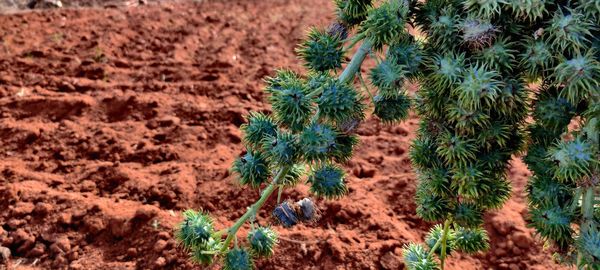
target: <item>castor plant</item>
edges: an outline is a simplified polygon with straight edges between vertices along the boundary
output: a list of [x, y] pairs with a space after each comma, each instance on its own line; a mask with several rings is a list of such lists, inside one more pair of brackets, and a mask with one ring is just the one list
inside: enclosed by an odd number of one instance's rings
[[[599, 1], [491, 0], [384, 0], [335, 0], [336, 20], [327, 29], [311, 28], [296, 50], [307, 71], [303, 75], [283, 68], [265, 80], [265, 91], [273, 113], [251, 112], [242, 126], [245, 153], [233, 162], [232, 170], [241, 184], [260, 191], [260, 196], [231, 227], [222, 228], [204, 211], [187, 210], [176, 232], [177, 239], [195, 262], [210, 264], [218, 260], [224, 269], [253, 269], [255, 259], [272, 255], [277, 244], [277, 234], [273, 227], [260, 225], [257, 214], [273, 194], [277, 192], [277, 205], [272, 211], [272, 221], [287, 227], [304, 222], [314, 222], [319, 214], [315, 202], [307, 198], [296, 202], [282, 199], [282, 190], [306, 183], [313, 197], [333, 200], [348, 194], [344, 169], [340, 165], [349, 160], [358, 141], [355, 129], [369, 113], [390, 125], [407, 118], [412, 103], [421, 120], [418, 133], [410, 148], [410, 158], [418, 179], [416, 195], [417, 215], [434, 224], [422, 243], [409, 243], [403, 248], [405, 266], [409, 269], [443, 269], [445, 259], [456, 252], [475, 253], [489, 249], [489, 238], [483, 226], [485, 212], [501, 208], [512, 193], [507, 171], [511, 157], [526, 152], [525, 160], [534, 174], [529, 185], [530, 221], [541, 237], [556, 245], [563, 262], [576, 262], [579, 268], [598, 269], [600, 244], [598, 199], [599, 145], [598, 141], [600, 105], [598, 43]], [[361, 65], [366, 58], [371, 58], [376, 65], [363, 75]], [[241, 226], [249, 226], [249, 233], [239, 241], [238, 234]], [[412, 84], [419, 87], [415, 94], [407, 91]]]

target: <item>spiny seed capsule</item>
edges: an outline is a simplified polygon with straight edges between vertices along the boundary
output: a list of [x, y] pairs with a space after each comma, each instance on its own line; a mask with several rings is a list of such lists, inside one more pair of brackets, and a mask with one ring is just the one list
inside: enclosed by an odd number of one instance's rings
[[316, 101], [319, 109], [319, 115], [335, 122], [342, 122], [351, 119], [360, 119], [364, 118], [364, 106], [361, 102], [362, 97], [353, 87], [347, 84], [339, 82], [338, 80], [331, 80], [323, 85], [322, 92]]
[[477, 228], [469, 229], [462, 227], [460, 227], [455, 230], [455, 248], [463, 252], [470, 253], [474, 253], [480, 251], [486, 251], [489, 247], [489, 238], [486, 231], [482, 228]]
[[233, 166], [232, 171], [239, 174], [239, 182], [243, 185], [248, 185], [253, 188], [257, 188], [263, 183], [267, 181], [270, 175], [269, 167], [269, 163], [266, 156], [260, 152], [256, 151], [249, 151], [243, 156], [235, 160]]
[[233, 248], [227, 252], [224, 258], [223, 263], [223, 270], [250, 270], [254, 269], [254, 264], [250, 253], [246, 249], [242, 248]]
[[331, 164], [321, 165], [322, 166], [317, 167], [309, 177], [307, 182], [311, 183], [310, 191], [317, 196], [332, 199], [338, 198], [344, 196], [348, 191], [344, 181], [345, 175], [344, 171], [339, 167], [335, 165]]
[[250, 231], [248, 235], [248, 241], [253, 254], [260, 256], [268, 257], [272, 255], [274, 247], [277, 242], [277, 235], [275, 231], [270, 228], [266, 227], [259, 227]]
[[268, 136], [272, 136], [276, 135], [277, 131], [277, 126], [275, 122], [271, 117], [259, 112], [251, 112], [247, 119], [247, 123], [242, 125], [240, 128], [244, 133], [244, 137], [243, 139], [246, 145], [257, 148], [260, 146], [260, 142]]
[[207, 215], [199, 211], [197, 212], [193, 210], [186, 210], [183, 214], [184, 220], [180, 223], [176, 233], [176, 237], [181, 244], [183, 244], [184, 248], [189, 249], [196, 246], [200, 246], [210, 239], [213, 232], [213, 222], [211, 218]]
[[402, 250], [403, 255], [405, 264], [407, 263], [408, 269], [440, 269], [437, 263], [433, 257], [428, 255], [429, 252], [421, 245], [412, 243], [411, 244], [405, 245]]
[[317, 161], [323, 161], [331, 157], [335, 148], [337, 132], [331, 126], [324, 124], [319, 124], [315, 123], [305, 128], [300, 135], [300, 143], [304, 157], [308, 162]]
[[291, 227], [295, 225], [299, 222], [296, 212], [292, 203], [286, 201], [280, 204], [274, 209], [272, 214], [275, 219], [282, 225], [285, 227]]
[[381, 119], [382, 122], [387, 123], [392, 123], [404, 120], [408, 117], [409, 113], [410, 105], [410, 100], [408, 96], [404, 93], [400, 93], [396, 95], [378, 95], [374, 97], [374, 102], [375, 106], [374, 110], [374, 114]]
[[293, 134], [286, 132], [279, 132], [274, 136], [270, 136], [266, 138], [263, 142], [263, 149], [265, 149], [271, 161], [272, 161], [278, 164], [292, 164], [298, 161], [300, 154], [300, 147], [298, 143], [297, 136]]
[[342, 38], [337, 35], [330, 35], [325, 31], [313, 28], [309, 32], [307, 38], [300, 46], [297, 50], [299, 56], [305, 61], [305, 65], [312, 70], [320, 72], [340, 68], [343, 62], [344, 52], [342, 48]]
[[206, 265], [210, 265], [213, 261], [215, 257], [215, 255], [213, 252], [220, 250], [222, 246], [222, 242], [211, 237], [210, 239], [199, 246], [192, 247], [191, 259], [196, 262]]

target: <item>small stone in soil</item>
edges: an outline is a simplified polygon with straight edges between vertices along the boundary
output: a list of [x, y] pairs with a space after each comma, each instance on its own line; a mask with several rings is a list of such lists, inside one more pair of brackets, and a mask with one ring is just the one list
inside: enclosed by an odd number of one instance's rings
[[11, 252], [10, 249], [6, 247], [0, 246], [0, 264], [6, 264], [9, 260], [11, 256]]

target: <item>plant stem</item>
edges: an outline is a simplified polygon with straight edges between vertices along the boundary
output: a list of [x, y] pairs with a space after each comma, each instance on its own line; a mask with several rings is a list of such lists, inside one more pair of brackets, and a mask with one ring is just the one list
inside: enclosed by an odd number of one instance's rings
[[280, 179], [286, 176], [290, 168], [289, 166], [285, 166], [279, 170], [278, 174], [274, 177], [273, 181], [264, 189], [260, 198], [252, 206], [248, 208], [245, 214], [238, 219], [234, 225], [227, 230], [227, 237], [225, 240], [221, 249], [221, 252], [225, 252], [229, 247], [229, 245], [233, 239], [235, 239], [237, 232], [246, 221], [251, 217], [255, 215], [258, 211], [264, 204], [275, 190]]
[[452, 222], [451, 218], [447, 218], [444, 224], [443, 231], [442, 239], [441, 237], [430, 250], [428, 257], [434, 256], [433, 255], [437, 249], [441, 244], [442, 248], [440, 257], [441, 265], [441, 269], [443, 270], [444, 266], [444, 260], [446, 256], [446, 246], [447, 236], [449, 231], [449, 227]]
[[360, 68], [366, 56], [371, 49], [372, 45], [371, 41], [369, 39], [365, 39], [361, 46], [355, 53], [352, 58], [350, 62], [349, 62], [340, 76], [338, 80], [343, 83], [348, 83], [352, 82], [356, 73]]
[[[581, 209], [583, 217], [582, 223], [580, 225], [580, 235], [586, 234], [592, 223], [594, 218], [594, 201], [595, 197], [594, 186], [584, 187], [584, 192], [582, 196], [582, 202]], [[579, 269], [583, 269], [582, 261], [584, 256], [580, 250], [577, 257], [577, 266]]]
[[442, 238], [442, 243], [440, 259], [441, 269], [442, 270], [444, 269], [444, 263], [447, 253], [446, 255], [447, 243], [447, 239], [449, 231], [449, 226], [451, 222], [451, 219], [447, 219], [444, 225], [443, 233]]
[[374, 97], [373, 95], [366, 84], [364, 78], [363, 80], [362, 74], [361, 72], [357, 72], [359, 80], [361, 84], [365, 90], [368, 94], [371, 100], [371, 102], [374, 102]]
[[279, 204], [280, 203], [283, 190], [283, 188], [281, 185], [278, 190], [277, 200], [277, 204]]

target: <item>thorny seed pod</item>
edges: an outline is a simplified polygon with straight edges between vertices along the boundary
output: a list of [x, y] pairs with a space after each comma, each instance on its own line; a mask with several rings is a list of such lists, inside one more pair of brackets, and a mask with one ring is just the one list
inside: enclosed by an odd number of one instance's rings
[[275, 136], [277, 132], [277, 126], [275, 122], [271, 117], [259, 112], [251, 112], [247, 119], [247, 123], [242, 125], [240, 128], [244, 134], [243, 141], [244, 139], [245, 144], [256, 149], [260, 146], [261, 142], [268, 136]]
[[232, 171], [239, 175], [239, 182], [243, 185], [248, 185], [253, 188], [258, 188], [261, 184], [266, 182], [270, 176], [269, 163], [267, 158], [262, 152], [258, 151], [249, 151], [244, 155], [235, 160], [233, 166]]
[[290, 169], [286, 175], [278, 184], [284, 187], [294, 187], [299, 181], [301, 177], [305, 174], [306, 170], [304, 165], [297, 164], [293, 164]]
[[424, 54], [423, 50], [420, 45], [416, 42], [412, 36], [403, 36], [401, 40], [389, 45], [386, 53], [386, 57], [385, 61], [392, 61], [397, 65], [401, 65], [406, 72], [407, 78], [412, 79], [419, 79], [422, 75], [422, 70], [424, 62]]
[[501, 7], [505, 2], [502, 0], [467, 0], [463, 2], [465, 7], [471, 14], [477, 14], [477, 16], [485, 18], [490, 18], [496, 15], [500, 15]]
[[290, 86], [294, 86], [302, 81], [301, 76], [292, 71], [284, 69], [279, 69], [281, 70], [277, 70], [275, 76], [266, 78], [265, 81], [266, 84], [265, 91], [270, 94], [274, 94], [282, 91], [286, 89]]
[[277, 135], [265, 137], [262, 142], [263, 148], [272, 163], [281, 165], [286, 164], [292, 164], [297, 162], [301, 156], [300, 147], [298, 143], [298, 139], [296, 135], [283, 131], [281, 131], [276, 134]]
[[175, 235], [178, 242], [182, 244], [185, 249], [192, 249], [195, 247], [203, 246], [210, 239], [212, 234], [214, 231], [212, 218], [200, 211], [187, 210], [183, 213], [184, 219], [179, 225]]
[[600, 263], [600, 225], [596, 224], [583, 225], [588, 227], [585, 233], [581, 234], [578, 238], [576, 244], [579, 250], [583, 251], [582, 254], [582, 258], [586, 263], [591, 265], [595, 264]]
[[308, 68], [318, 72], [322, 72], [340, 68], [343, 62], [344, 52], [342, 48], [342, 39], [340, 35], [330, 35], [328, 32], [314, 28], [309, 31], [307, 38], [300, 46], [297, 50], [298, 54]]
[[585, 176], [589, 176], [592, 171], [592, 164], [600, 164], [600, 163], [594, 155], [594, 150], [592, 146], [580, 138], [578, 138], [573, 141], [569, 142], [560, 141], [555, 147], [550, 149], [549, 155], [557, 164], [555, 173], [555, 177], [564, 181], [575, 181]]
[[408, 117], [410, 106], [411, 105], [409, 97], [404, 93], [400, 93], [396, 95], [379, 95], [375, 96], [373, 101], [375, 105], [374, 112], [375, 115], [380, 118], [382, 122], [387, 123], [395, 123], [404, 120]]
[[438, 264], [429, 254], [429, 253], [422, 245], [418, 244], [411, 243], [404, 246], [402, 250], [404, 261], [406, 265], [409, 270], [438, 270], [439, 268]]
[[212, 264], [216, 256], [215, 252], [219, 251], [222, 247], [222, 242], [211, 237], [206, 241], [201, 244], [202, 245], [192, 247], [191, 259], [199, 264], [208, 265]]
[[338, 20], [349, 27], [359, 24], [366, 18], [368, 11], [372, 5], [372, 0], [334, 0], [337, 8], [336, 12], [337, 14]]
[[574, 218], [574, 213], [570, 212], [569, 209], [564, 209], [557, 206], [550, 205], [531, 209], [530, 216], [530, 223], [536, 228], [536, 232], [541, 236], [552, 241], [557, 245], [559, 249], [563, 250], [567, 249], [570, 244], [573, 243], [573, 235], [574, 231], [571, 227], [571, 223]]
[[405, 1], [386, 1], [380, 5], [377, 9], [373, 9], [369, 12], [368, 16], [361, 26], [360, 32], [365, 34], [366, 38], [372, 42], [373, 49], [378, 50], [382, 49], [385, 44], [390, 44], [397, 40], [401, 35], [405, 34], [405, 19], [409, 10], [407, 5], [405, 5]]
[[597, 96], [598, 90], [600, 87], [600, 83], [597, 78], [600, 77], [600, 63], [595, 59], [591, 51], [590, 51], [585, 54], [577, 54], [571, 59], [562, 58], [554, 70], [554, 75], [557, 85], [564, 87], [561, 92], [561, 96], [565, 96], [570, 103], [577, 104], [582, 100], [583, 100], [593, 96]]
[[547, 5], [546, 0], [513, 0], [509, 2], [515, 16], [520, 19], [529, 21], [533, 21], [542, 17], [547, 13], [546, 5]]
[[454, 221], [459, 225], [463, 227], [470, 228], [475, 228], [483, 224], [483, 215], [482, 211], [479, 206], [472, 203], [464, 202], [466, 203], [458, 203], [454, 210]]
[[340, 163], [344, 163], [350, 160], [353, 154], [354, 148], [358, 143], [358, 136], [351, 134], [338, 133], [335, 139], [335, 145], [332, 145], [332, 155], [335, 161]]
[[304, 158], [307, 162], [320, 161], [325, 161], [330, 158], [331, 158], [336, 148], [336, 139], [338, 135], [334, 128], [326, 124], [313, 123], [305, 128], [300, 135], [300, 145]]
[[272, 106], [275, 117], [282, 125], [289, 128], [295, 132], [301, 130], [310, 117], [313, 109], [312, 99], [308, 94], [308, 89], [301, 80], [289, 80], [284, 83], [277, 87], [278, 91], [273, 91], [269, 99]]
[[454, 232], [454, 247], [458, 250], [467, 253], [471, 254], [480, 251], [484, 251], [489, 249], [489, 238], [486, 231], [481, 228], [473, 228], [469, 229], [462, 227], [458, 227]]
[[565, 12], [559, 9], [559, 11], [554, 13], [554, 15], [548, 27], [544, 32], [549, 33], [548, 39], [553, 48], [557, 48], [561, 51], [568, 50], [579, 52], [590, 41], [591, 35], [590, 29], [592, 29], [592, 24], [586, 16], [578, 10], [574, 9], [571, 9]]
[[360, 120], [364, 118], [364, 106], [361, 102], [362, 98], [355, 88], [347, 84], [339, 82], [338, 80], [330, 80], [323, 85], [321, 94], [316, 101], [319, 111], [319, 116], [337, 123], [338, 122], [343, 122], [352, 119], [358, 119]]
[[332, 164], [325, 164], [318, 167], [314, 169], [312, 173], [308, 178], [307, 182], [311, 183], [310, 192], [319, 197], [324, 197], [328, 199], [335, 199], [343, 196], [347, 194], [348, 190], [345, 184], [345, 174], [342, 168]]
[[223, 270], [254, 270], [254, 264], [253, 259], [251, 254], [247, 249], [241, 248], [236, 247], [229, 250], [225, 255], [223, 261]]
[[248, 241], [250, 245], [251, 250], [255, 256], [269, 257], [272, 256], [274, 248], [277, 243], [277, 235], [275, 231], [268, 227], [258, 227], [251, 230], [248, 234]]

